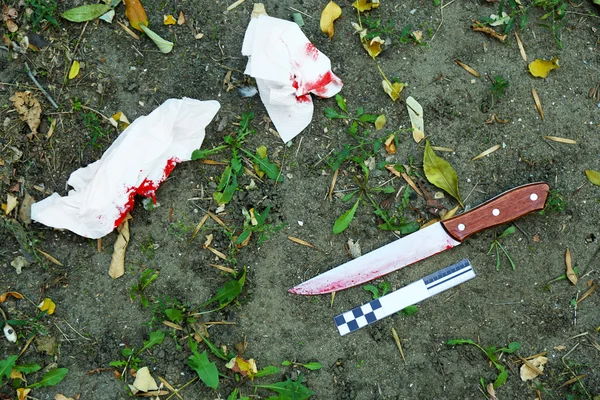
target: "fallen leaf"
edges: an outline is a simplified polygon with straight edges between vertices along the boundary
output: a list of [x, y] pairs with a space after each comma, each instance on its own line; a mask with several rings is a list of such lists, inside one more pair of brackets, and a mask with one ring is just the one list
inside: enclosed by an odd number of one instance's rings
[[237, 0], [229, 6], [228, 6], [226, 10], [229, 11], [233, 10], [234, 9], [244, 2], [246, 0]]
[[454, 216], [458, 210], [459, 208], [458, 204], [457, 206], [447, 212], [442, 216], [441, 220], [445, 220], [450, 218]]
[[177, 21], [177, 25], [181, 25], [185, 24], [185, 17], [183, 11], [180, 11]]
[[368, 11], [375, 8], [379, 7], [380, 3], [379, 0], [357, 0], [352, 4], [354, 8], [355, 8], [360, 12]]
[[381, 45], [385, 44], [385, 40], [381, 39], [378, 35], [370, 40], [363, 39], [362, 42], [363, 47], [367, 52], [373, 59], [377, 57], [383, 50], [381, 47]]
[[479, 159], [492, 153], [496, 151], [502, 147], [500, 146], [502, 145], [498, 144], [486, 150], [478, 155], [471, 160], [473, 161]]
[[475, 70], [466, 64], [457, 59], [455, 59], [454, 62], [466, 71], [474, 76], [479, 77], [480, 77], [480, 74]]
[[15, 267], [16, 272], [18, 275], [22, 273], [22, 268], [26, 267], [31, 264], [30, 263], [24, 256], [18, 256], [11, 262], [11, 266]]
[[80, 63], [76, 60], [74, 60], [69, 71], [68, 78], [70, 79], [74, 79], [79, 74], [80, 68]]
[[15, 369], [12, 369], [10, 372], [10, 379], [16, 379], [23, 380], [23, 374], [19, 371]]
[[24, 297], [23, 295], [18, 292], [10, 291], [12, 292], [6, 292], [1, 295], [0, 296], [0, 303], [2, 303], [6, 301], [7, 297], [13, 297], [16, 299], [23, 299]]
[[312, 244], [308, 242], [298, 238], [290, 236], [287, 237], [287, 238], [292, 241], [301, 245], [307, 246], [315, 249], [317, 248]]
[[576, 141], [571, 139], [559, 137], [551, 136], [544, 136], [544, 138], [550, 140], [561, 143], [568, 144], [576, 144]]
[[542, 119], [543, 121], [544, 119], [544, 115], [541, 103], [537, 92], [534, 87], [533, 89], [532, 87], [532, 94], [534, 99], [535, 107]]
[[589, 288], [577, 301], [577, 305], [578, 304], [588, 297], [597, 289], [598, 285], [596, 284], [595, 284]]
[[34, 96], [32, 92], [27, 91], [25, 92], [17, 92], [9, 99], [12, 101], [15, 108], [19, 114], [21, 119], [27, 123], [33, 134], [35, 134], [40, 124], [40, 119], [42, 110], [39, 102]]
[[485, 26], [479, 22], [474, 20], [474, 24], [472, 26], [472, 30], [477, 32], [481, 32], [486, 34], [494, 38], [503, 42], [507, 39], [507, 35], [498, 33], [498, 32], [487, 26]]
[[44, 300], [37, 307], [42, 311], [47, 311], [47, 315], [51, 315], [55, 312], [56, 304], [49, 298], [44, 298]]
[[357, 240], [355, 243], [352, 239], [348, 239], [347, 244], [347, 249], [350, 254], [353, 258], [357, 258], [361, 257], [362, 253], [360, 245]]
[[24, 224], [27, 225], [31, 224], [32, 220], [31, 219], [31, 206], [35, 201], [35, 199], [26, 192], [19, 209], [19, 217]]
[[141, 30], [155, 43], [161, 52], [165, 54], [171, 52], [173, 48], [174, 44], [171, 42], [164, 39], [144, 25], [140, 25]]
[[526, 53], [523, 45], [517, 32], [515, 32], [515, 35], [516, 39], [519, 49], [522, 59], [526, 62], [528, 61]]
[[383, 89], [390, 97], [393, 101], [396, 101], [399, 97], [399, 96], [406, 84], [399, 82], [390, 83], [389, 81], [383, 79], [382, 83]]
[[595, 185], [600, 186], [600, 173], [599, 171], [591, 170], [586, 170], [585, 172], [588, 179], [591, 183]]
[[36, 248], [36, 251], [45, 257], [51, 262], [56, 265], [61, 266], [63, 266], [63, 264], [54, 257], [38, 248]]
[[19, 388], [17, 389], [16, 389], [18, 397], [18, 400], [24, 400], [27, 398], [28, 394], [32, 389], [28, 388]]
[[529, 64], [529, 72], [535, 77], [546, 78], [551, 70], [559, 68], [559, 62], [558, 57], [554, 57], [553, 59], [549, 61], [547, 60], [537, 59], [533, 61]]
[[327, 5], [322, 12], [320, 20], [320, 25], [321, 31], [327, 34], [330, 40], [334, 34], [334, 21], [340, 17], [342, 13], [341, 8], [337, 4], [332, 1], [330, 1]]
[[431, 148], [429, 141], [426, 141], [426, 145], [424, 153], [423, 164], [423, 168], [428, 181], [449, 194], [456, 199], [464, 209], [458, 186], [458, 180], [456, 172], [447, 161], [437, 156]]
[[394, 134], [390, 134], [384, 143], [385, 148], [387, 153], [390, 154], [395, 154], [397, 150], [397, 148], [395, 142], [395, 136]]
[[490, 396], [490, 400], [498, 400], [494, 389], [494, 385], [493, 383], [489, 383], [486, 387], [486, 389], [488, 393]]
[[572, 261], [571, 254], [569, 248], [567, 248], [566, 251], [565, 255], [566, 273], [567, 277], [572, 284], [576, 286], [578, 279], [572, 267]]
[[[535, 378], [541, 374], [533, 368], [525, 363], [520, 367], [520, 376], [523, 381], [531, 380]], [[529, 361], [529, 363], [540, 371], [543, 371], [544, 366], [547, 362], [547, 357], [541, 356], [536, 358]]]
[[541, 240], [540, 235], [536, 233], [536, 234], [533, 235], [533, 241], [537, 243], [539, 243]]
[[424, 131], [424, 126], [423, 109], [421, 105], [411, 96], [406, 99], [406, 104], [411, 122], [413, 138], [416, 143], [418, 143], [423, 140], [425, 136]]
[[566, 346], [562, 345], [557, 345], [559, 346], [555, 346], [554, 349], [558, 351], [564, 351], [566, 348]]
[[154, 390], [159, 390], [155, 380], [151, 375], [149, 371], [148, 367], [143, 367], [138, 369], [136, 373], [136, 378], [133, 385], [138, 391], [146, 392]]
[[54, 400], [74, 400], [73, 398], [64, 396], [63, 394], [56, 394], [56, 397], [55, 395]]
[[583, 378], [589, 374], [582, 374], [577, 376], [576, 376], [566, 381], [560, 386], [557, 388], [559, 389], [579, 381]]
[[422, 39], [423, 34], [422, 31], [416, 30], [411, 33], [412, 36], [417, 43], [420, 43]]
[[386, 116], [383, 114], [382, 114], [378, 116], [374, 123], [376, 130], [382, 130], [386, 123]]
[[16, 197], [9, 193], [7, 195], [7, 200], [6, 204], [2, 204], [2, 207], [5, 212], [6, 215], [10, 214], [16, 207], [18, 205], [18, 201]]
[[239, 356], [236, 356], [229, 361], [226, 365], [226, 367], [234, 371], [240, 373], [244, 377], [249, 376], [252, 380], [255, 374], [258, 372], [255, 360], [251, 359], [247, 360]]
[[9, 18], [7, 18], [5, 22], [7, 27], [8, 31], [12, 33], [16, 32], [19, 28], [17, 24]]
[[51, 336], [36, 336], [35, 341], [36, 348], [39, 353], [45, 353], [50, 356], [56, 355], [58, 348], [58, 344], [55, 338]]
[[83, 22], [90, 21], [98, 18], [110, 10], [111, 10], [111, 6], [106, 4], [89, 4], [70, 9], [61, 14], [61, 16], [69, 21], [78, 23]]
[[138, 0], [124, 0], [125, 8], [126, 6], [125, 14], [129, 21], [131, 26], [132, 27], [137, 30], [142, 31], [142, 26], [148, 26], [149, 21], [145, 11], [140, 1]]
[[169, 14], [170, 15], [164, 15], [163, 18], [163, 24], [166, 25], [175, 25], [177, 22], [173, 16]]
[[455, 152], [455, 149], [445, 147], [433, 146], [431, 148], [436, 151], [449, 152]]
[[54, 132], [55, 126], [56, 128], [57, 118], [52, 118], [50, 126], [46, 136], [47, 139], [51, 138]]
[[205, 236], [206, 238], [205, 243], [204, 241], [203, 247], [204, 249], [208, 248], [211, 244], [214, 236], [212, 235], [214, 234], [210, 234]]
[[111, 263], [109, 269], [109, 275], [114, 279], [121, 277], [124, 273], [125, 267], [125, 254], [130, 237], [129, 226], [128, 220], [132, 217], [128, 214], [124, 221], [117, 227], [118, 235], [117, 239], [115, 242]]

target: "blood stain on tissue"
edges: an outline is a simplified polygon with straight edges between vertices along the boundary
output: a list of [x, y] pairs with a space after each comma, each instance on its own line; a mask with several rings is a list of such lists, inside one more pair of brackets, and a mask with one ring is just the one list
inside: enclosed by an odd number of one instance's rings
[[119, 216], [115, 221], [114, 228], [118, 227], [123, 222], [127, 215], [134, 205], [136, 195], [140, 195], [146, 197], [152, 197], [155, 204], [156, 204], [156, 191], [161, 183], [166, 179], [173, 170], [177, 164], [181, 162], [178, 158], [174, 157], [168, 160], [164, 168], [162, 177], [158, 181], [154, 181], [147, 178], [137, 187], [129, 187], [126, 191], [128, 197], [126, 202], [123, 206], [119, 208], [121, 212]]
[[[296, 96], [297, 103], [306, 103], [311, 101], [309, 97], [307, 100], [308, 93], [312, 92], [313, 93], [320, 97], [327, 97], [328, 90], [326, 86], [333, 82], [339, 85], [341, 85], [339, 78], [330, 71], [329, 71], [324, 74], [318, 76], [319, 77], [313, 81], [303, 83], [302, 88], [305, 93], [304, 95]], [[296, 79], [297, 78], [294, 74], [291, 78], [292, 82], [292, 87], [296, 89], [300, 89], [300, 85]]]
[[305, 47], [305, 51], [306, 55], [314, 60], [317, 60], [319, 56], [319, 51], [311, 42], [307, 43]]

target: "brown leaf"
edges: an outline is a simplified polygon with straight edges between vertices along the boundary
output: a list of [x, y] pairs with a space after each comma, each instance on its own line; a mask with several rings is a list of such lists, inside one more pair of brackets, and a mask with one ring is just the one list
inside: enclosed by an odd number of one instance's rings
[[561, 143], [568, 144], [574, 144], [578, 143], [576, 141], [571, 139], [553, 136], [544, 136], [544, 138], [549, 140]]
[[572, 267], [572, 262], [570, 250], [567, 248], [565, 255], [566, 273], [567, 277], [572, 284], [576, 286], [578, 279]]
[[532, 87], [532, 94], [534, 99], [535, 107], [542, 119], [543, 121], [544, 119], [544, 115], [541, 103], [537, 92], [534, 87], [533, 89]]
[[302, 245], [316, 249], [316, 247], [310, 243], [298, 238], [290, 236], [287, 237], [287, 238], [292, 241], [301, 245]]
[[519, 37], [516, 31], [515, 34], [515, 35], [519, 49], [521, 56], [526, 63], [528, 61], [527, 56], [523, 45]]
[[129, 226], [128, 222], [131, 217], [129, 213], [124, 221], [117, 227], [118, 233], [118, 237], [114, 245], [114, 249], [111, 262], [109, 269], [109, 275], [114, 279], [118, 278], [124, 274], [125, 253], [130, 237]]
[[142, 31], [141, 25], [148, 26], [148, 18], [144, 9], [140, 1], [138, 0], [124, 0], [125, 8], [126, 6], [125, 14], [129, 21], [131, 26], [132, 27], [137, 30]]
[[2, 303], [6, 301], [7, 297], [9, 297], [10, 296], [15, 298], [16, 299], [23, 299], [24, 297], [23, 295], [18, 292], [10, 291], [12, 292], [6, 292], [1, 295], [0, 296], [0, 303]]
[[472, 26], [472, 30], [477, 32], [481, 32], [486, 34], [494, 38], [503, 42], [507, 39], [507, 35], [503, 34], [501, 34], [497, 32], [491, 28], [483, 25], [477, 21], [474, 21], [474, 23]]
[[41, 112], [42, 112], [40, 104], [31, 92], [28, 91], [24, 92], [17, 92], [9, 99], [12, 101], [15, 108], [23, 121], [27, 123], [32, 133], [36, 134], [40, 123]]
[[457, 59], [454, 59], [455, 63], [465, 70], [471, 74], [476, 77], [480, 77], [480, 74], [475, 70], [466, 64]]

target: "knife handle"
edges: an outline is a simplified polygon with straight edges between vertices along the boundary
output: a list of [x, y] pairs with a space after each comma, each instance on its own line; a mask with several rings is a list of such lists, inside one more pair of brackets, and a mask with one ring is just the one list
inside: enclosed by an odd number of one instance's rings
[[456, 240], [462, 242], [465, 238], [485, 229], [497, 226], [517, 219], [531, 212], [543, 209], [550, 189], [549, 184], [542, 182], [524, 185], [505, 192], [473, 209], [462, 214], [441, 222], [448, 234]]

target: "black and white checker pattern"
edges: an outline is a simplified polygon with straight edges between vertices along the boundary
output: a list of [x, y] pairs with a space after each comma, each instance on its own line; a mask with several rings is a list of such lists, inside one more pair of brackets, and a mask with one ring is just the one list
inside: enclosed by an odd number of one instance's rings
[[386, 316], [379, 299], [377, 299], [334, 317], [335, 322], [340, 334], [342, 336], [355, 331]]

